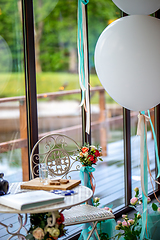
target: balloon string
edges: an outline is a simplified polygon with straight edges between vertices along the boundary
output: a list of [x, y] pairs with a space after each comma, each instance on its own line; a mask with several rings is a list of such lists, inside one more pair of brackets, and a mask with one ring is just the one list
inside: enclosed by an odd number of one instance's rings
[[92, 171], [90, 174], [89, 172], [90, 178], [90, 183], [92, 188], [93, 194], [95, 191], [96, 184], [93, 184], [93, 178], [95, 181]]
[[[139, 114], [138, 119], [137, 135], [140, 135], [141, 142], [140, 150], [141, 148], [141, 157], [140, 155], [141, 162], [141, 180], [142, 194], [144, 202], [143, 215], [143, 221], [145, 225], [143, 225], [142, 227], [141, 238], [139, 239], [143, 239], [144, 232], [146, 232], [147, 237], [148, 236], [147, 221], [148, 217], [147, 212], [147, 204], [146, 200], [148, 197], [146, 192], [147, 188], [146, 187], [148, 183], [147, 174], [146, 176], [147, 170], [148, 167], [149, 177], [150, 175], [150, 180], [155, 198], [159, 203], [160, 203], [160, 202], [156, 195], [154, 188], [153, 181], [158, 184], [160, 184], [157, 180], [154, 179], [151, 172], [150, 165], [149, 154], [147, 144], [147, 122], [148, 120], [151, 126], [153, 132], [153, 126], [150, 117], [149, 113], [147, 117], [143, 112]], [[155, 134], [153, 134], [154, 138], [154, 143], [156, 143], [155, 138]], [[156, 155], [157, 158], [158, 154], [158, 152]], [[147, 161], [147, 167], [146, 164], [146, 159]]]
[[157, 162], [157, 166], [158, 170], [157, 177], [156, 177], [157, 179], [160, 175], [160, 163], [159, 159], [158, 148], [156, 136], [153, 124], [151, 120], [150, 111], [148, 109], [148, 115], [150, 119], [150, 120], [149, 120], [153, 135], [155, 146], [156, 158]]
[[[143, 114], [145, 122], [145, 126], [146, 125], [146, 121], [149, 121], [151, 128], [153, 133], [154, 139], [156, 150], [156, 157], [158, 164], [159, 167], [159, 162], [158, 149], [157, 144], [156, 137], [153, 125], [151, 119], [149, 109], [148, 111], [148, 116], [147, 116]], [[150, 168], [150, 163], [149, 158], [148, 147], [147, 149], [147, 164], [149, 173], [151, 177], [154, 182], [160, 185], [160, 181], [159, 183], [156, 179], [153, 178]], [[147, 133], [147, 126], [145, 127], [146, 129], [146, 135]]]
[[152, 187], [153, 192], [156, 199], [159, 203], [160, 203], [160, 202], [156, 195], [153, 184], [152, 179], [158, 184], [160, 184], [160, 183], [153, 178], [150, 168], [150, 164], [148, 150], [147, 153], [147, 161], [148, 169], [150, 177], [150, 179]]

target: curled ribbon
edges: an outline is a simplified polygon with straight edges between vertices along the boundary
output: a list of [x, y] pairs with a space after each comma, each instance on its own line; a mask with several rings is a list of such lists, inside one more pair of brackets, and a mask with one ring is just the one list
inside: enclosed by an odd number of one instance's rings
[[160, 202], [156, 196], [154, 189], [153, 183], [152, 182], [152, 178], [156, 183], [160, 184], [159, 182], [154, 179], [151, 173], [150, 167], [148, 150], [147, 143], [147, 121], [151, 122], [150, 123], [154, 138], [156, 154], [157, 164], [158, 169], [158, 173], [157, 177], [159, 177], [159, 168], [160, 170], [159, 163], [158, 150], [157, 145], [156, 138], [152, 122], [151, 120], [149, 111], [148, 110], [148, 115], [149, 116], [145, 115], [145, 112], [141, 112], [138, 116], [138, 120], [137, 135], [141, 136], [140, 137], [140, 155], [141, 175], [141, 179], [142, 197], [143, 205], [142, 224], [142, 229], [140, 239], [142, 240], [144, 236], [145, 232], [145, 228], [146, 229], [146, 233], [148, 236], [147, 231], [147, 201], [148, 195], [147, 197], [148, 191], [148, 178], [147, 167], [149, 173], [152, 186], [154, 194], [159, 203]]
[[89, 135], [90, 129], [90, 111], [89, 102], [88, 83], [88, 60], [87, 51], [88, 53], [87, 46], [87, 39], [86, 26], [85, 24], [86, 22], [85, 5], [88, 4], [89, 0], [78, 0], [78, 44], [78, 49], [79, 69], [79, 81], [82, 93], [80, 106], [84, 106], [84, 108], [86, 112], [86, 131]]
[[90, 0], [86, 1], [82, 0], [78, 0], [78, 49], [79, 67], [79, 79], [80, 85], [82, 92], [82, 96], [81, 105], [85, 104], [84, 103], [85, 96], [85, 92], [87, 88], [85, 79], [84, 62], [84, 45], [83, 47], [84, 41], [84, 36], [83, 38], [84, 33], [83, 28], [84, 28], [83, 23], [83, 5], [88, 3], [89, 1]]

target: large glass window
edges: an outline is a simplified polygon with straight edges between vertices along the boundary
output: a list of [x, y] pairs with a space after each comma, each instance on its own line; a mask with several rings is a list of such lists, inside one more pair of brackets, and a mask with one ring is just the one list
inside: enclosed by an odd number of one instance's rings
[[81, 118], [80, 95], [78, 75], [77, 44], [77, 5], [76, 1], [70, 1], [62, 0], [56, 1], [48, 0], [46, 1], [33, 1], [34, 5], [35, 33], [36, 70], [38, 101], [38, 125], [39, 135], [45, 134], [48, 132], [56, 132], [68, 135], [81, 144]]
[[[24, 172], [22, 169], [28, 161], [27, 152], [27, 143], [26, 136], [27, 138], [26, 125], [26, 107], [24, 95], [24, 89], [25, 83], [23, 69], [24, 62], [23, 55], [22, 25], [21, 16], [21, 8], [20, 1], [11, 0], [9, 1], [1, 1], [0, 6], [0, 75], [0, 166], [1, 172], [4, 172], [4, 177], [11, 182], [24, 180], [28, 174], [27, 167]], [[22, 141], [22, 138], [26, 140]]]
[[102, 147], [103, 153], [103, 162], [100, 162], [96, 167], [95, 175], [96, 187], [95, 196], [100, 197], [101, 205], [112, 205], [113, 209], [124, 206], [125, 202], [124, 193], [124, 159], [123, 136], [123, 111], [122, 107], [117, 104], [106, 92], [103, 88], [96, 74], [94, 64], [94, 54], [96, 43], [99, 37], [102, 32], [109, 24], [115, 20], [120, 17], [120, 12], [111, 1], [93, 1], [88, 4], [88, 28], [89, 50], [89, 60], [90, 78], [91, 90], [94, 86], [94, 92], [91, 91], [91, 136], [92, 144], [98, 144]]
[[[28, 22], [24, 20], [24, 32], [25, 40], [31, 36], [34, 30], [35, 46], [28, 47], [23, 38], [22, 29], [22, 9], [20, 0], [12, 0], [8, 1], [2, 0], [0, 4], [0, 123], [0, 171], [5, 173], [5, 178], [10, 182], [28, 180], [29, 174], [28, 148], [27, 143], [30, 144], [34, 134], [34, 129], [30, 129], [35, 119], [32, 119], [28, 128], [30, 131], [27, 136], [27, 129], [26, 112], [27, 112], [29, 117], [29, 110], [26, 111], [25, 91], [23, 44], [25, 45], [25, 50], [31, 52], [30, 56], [35, 54], [36, 76], [36, 83], [32, 75], [30, 79], [36, 85], [37, 93], [37, 103], [32, 109], [33, 111], [38, 109], [38, 135], [40, 137], [48, 133], [61, 133], [71, 137], [81, 145], [84, 139], [82, 139], [82, 117], [80, 104], [81, 100], [81, 95], [78, 72], [77, 39], [77, 10], [78, 2], [74, 0], [33, 0], [34, 20], [34, 29], [28, 27]], [[138, 112], [127, 111], [115, 102], [106, 92], [103, 88], [96, 74], [94, 63], [94, 54], [96, 43], [100, 35], [105, 28], [116, 19], [121, 17], [120, 11], [111, 0], [93, 0], [86, 6], [87, 16], [89, 59], [90, 90], [91, 118], [91, 144], [102, 146], [102, 154], [103, 162], [98, 163], [95, 167], [96, 171], [94, 173], [96, 188], [94, 196], [100, 198], [101, 206], [107, 205], [112, 207], [115, 212], [128, 204], [129, 197], [134, 195], [133, 188], [141, 186], [140, 181], [140, 140], [137, 135], [137, 130]], [[148, 124], [147, 130], [148, 146], [151, 171], [154, 179], [156, 175], [155, 153], [153, 134]], [[27, 73], [34, 74], [34, 69], [29, 65], [26, 53], [26, 85], [28, 88], [26, 92], [33, 96], [32, 87], [28, 84], [29, 80]], [[69, 234], [75, 233], [82, 227], [70, 227]], [[24, 6], [32, 7], [32, 1], [23, 0]], [[153, 190], [148, 176], [148, 184], [149, 194]], [[151, 114], [153, 125], [154, 123], [154, 111], [152, 108]], [[25, 11], [24, 18], [32, 12], [32, 11]], [[159, 119], [159, 109], [158, 107], [157, 123]], [[154, 185], [155, 191], [157, 186]]]

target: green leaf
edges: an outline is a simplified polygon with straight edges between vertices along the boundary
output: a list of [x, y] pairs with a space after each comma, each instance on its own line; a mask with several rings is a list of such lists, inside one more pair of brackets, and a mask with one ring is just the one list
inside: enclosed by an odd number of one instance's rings
[[26, 237], [26, 239], [32, 240], [36, 240], [35, 239], [32, 234], [28, 234]]
[[157, 211], [158, 207], [155, 203], [152, 203], [152, 207], [153, 211]]

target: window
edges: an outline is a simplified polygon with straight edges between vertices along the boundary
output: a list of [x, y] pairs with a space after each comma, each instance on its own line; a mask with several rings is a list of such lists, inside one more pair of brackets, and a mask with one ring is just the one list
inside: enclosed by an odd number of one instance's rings
[[[38, 137], [50, 132], [57, 132], [71, 136], [81, 145], [84, 140], [85, 132], [83, 127], [84, 123], [82, 111], [80, 107], [81, 97], [78, 75], [77, 36], [77, 1], [73, 0], [59, 0], [33, 1], [32, 7], [32, 1], [22, 0], [22, 8], [20, 0], [12, 0], [8, 1], [2, 1], [0, 8], [0, 51], [1, 55], [0, 62], [0, 156], [0, 163], [1, 171], [5, 173], [5, 178], [10, 181], [29, 180], [29, 165], [28, 156]], [[91, 144], [101, 144], [103, 151], [103, 157], [104, 161], [98, 164], [95, 171], [96, 187], [95, 196], [101, 197], [101, 205], [111, 205], [117, 215], [128, 208], [130, 198], [132, 197], [134, 187], [140, 186], [139, 139], [136, 135], [137, 127], [137, 117], [138, 113], [127, 110], [118, 105], [104, 90], [96, 74], [94, 64], [94, 49], [99, 36], [106, 26], [116, 19], [121, 17], [121, 14], [111, 1], [101, 0], [97, 1], [93, 0], [86, 7], [87, 13], [87, 17], [89, 56], [89, 68], [91, 89], [90, 94], [91, 118]], [[149, 151], [153, 176], [156, 174], [155, 153], [151, 128], [148, 125], [148, 131]], [[153, 120], [158, 138], [158, 148], [160, 148], [159, 133], [160, 111], [158, 106], [151, 110]], [[152, 188], [149, 182], [149, 192], [152, 193]], [[25, 79], [24, 76], [24, 64], [25, 66]], [[155, 190], [159, 190], [155, 184]], [[156, 17], [159, 17], [158, 11]]]
[[12, 1], [1, 1], [0, 8], [0, 52], [1, 56], [0, 61], [0, 126], [0, 166], [1, 172], [4, 172], [4, 177], [10, 181], [21, 181], [23, 174], [24, 180], [28, 173], [27, 169], [22, 173], [22, 169], [28, 159], [26, 156], [28, 154], [27, 145], [27, 138], [23, 142], [22, 139], [27, 137], [26, 126], [26, 113], [25, 90], [24, 65], [23, 46], [22, 27], [21, 8], [20, 1], [10, 0]]
[[[35, 35], [36, 73], [38, 112], [38, 130], [39, 136], [41, 136], [48, 132], [56, 132], [68, 135], [73, 138], [79, 143], [81, 143], [81, 130], [82, 132], [81, 121], [80, 92], [79, 88], [78, 71], [77, 46], [77, 6], [76, 1], [68, 1], [64, 0], [54, 1], [49, 0], [45, 1], [37, 1], [33, 1], [35, 25], [34, 23]], [[67, 7], [68, 4], [71, 7]]]

